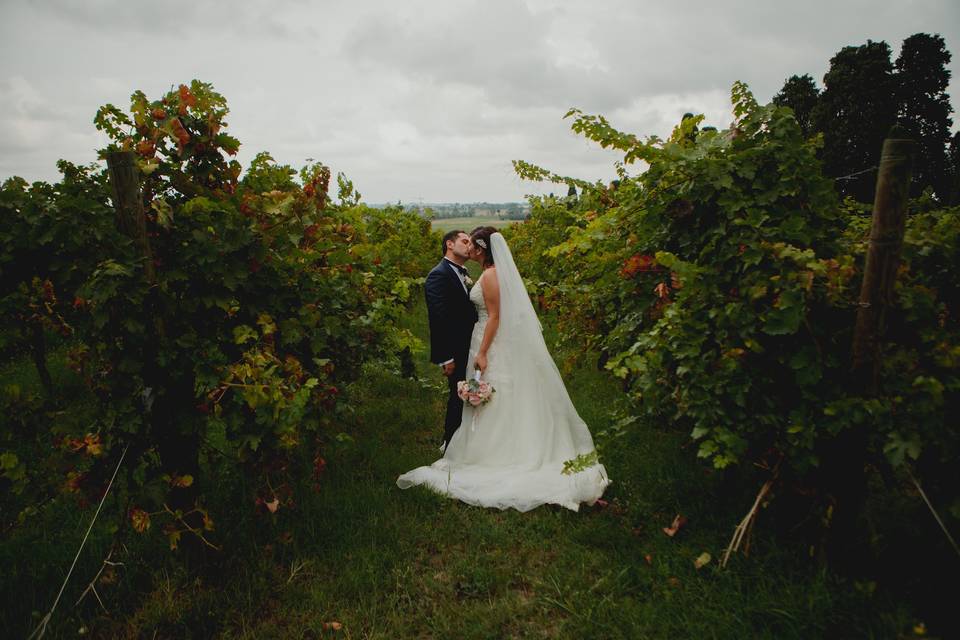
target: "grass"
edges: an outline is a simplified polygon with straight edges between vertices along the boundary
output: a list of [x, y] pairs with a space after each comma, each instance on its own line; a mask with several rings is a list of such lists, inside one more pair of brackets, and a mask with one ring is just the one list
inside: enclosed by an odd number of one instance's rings
[[431, 224], [433, 229], [445, 232], [456, 229], [460, 229], [468, 233], [478, 226], [492, 226], [498, 229], [508, 226], [518, 221], [515, 220], [502, 220], [490, 217], [458, 217], [456, 218], [444, 218], [434, 219]]
[[[73, 604], [108, 548], [110, 513], [97, 530], [56, 613], [53, 637], [75, 636], [81, 627], [91, 637], [368, 638], [890, 638], [903, 634], [916, 622], [907, 606], [879, 588], [840, 580], [806, 562], [796, 549], [779, 547], [758, 528], [751, 558], [736, 557], [724, 571], [714, 562], [698, 571], [692, 561], [705, 550], [717, 559], [747, 505], [727, 497], [723, 478], [697, 464], [684, 435], [643, 424], [605, 451], [604, 462], [614, 483], [605, 497], [610, 504], [574, 512], [546, 506], [525, 514], [474, 508], [421, 489], [400, 491], [394, 484], [398, 474], [436, 459], [441, 433], [445, 386], [423, 352], [417, 355], [418, 380], [401, 379], [385, 364], [368, 365], [362, 379], [349, 390], [356, 412], [348, 441], [332, 441], [321, 491], [299, 490], [297, 509], [254, 517], [249, 506], [236, 503], [231, 485], [244, 479], [222, 479], [223, 491], [212, 496], [221, 540], [230, 551], [205, 570], [188, 573], [155, 538], [133, 538], [123, 567], [98, 590], [110, 612], [104, 612], [90, 597], [77, 608]], [[32, 524], [3, 541], [0, 557], [7, 569], [0, 585], [6, 601], [0, 624], [19, 638], [26, 635], [52, 600], [91, 513], [62, 502], [43, 512]], [[581, 354], [557, 354], [574, 403], [595, 434], [611, 425], [623, 399], [617, 385]], [[678, 512], [690, 517], [690, 524], [672, 539], [661, 532]], [[405, 320], [420, 337], [426, 337], [424, 308], [419, 304]]]

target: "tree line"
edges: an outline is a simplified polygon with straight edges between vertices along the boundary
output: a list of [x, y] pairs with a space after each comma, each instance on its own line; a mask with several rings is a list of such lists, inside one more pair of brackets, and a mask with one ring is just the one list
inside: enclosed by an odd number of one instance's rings
[[836, 179], [838, 192], [862, 202], [871, 202], [874, 194], [876, 168], [883, 139], [895, 124], [901, 127], [903, 136], [918, 141], [919, 149], [914, 168], [911, 195], [917, 196], [928, 190], [942, 204], [956, 204], [960, 195], [960, 132], [951, 134], [952, 108], [947, 90], [951, 74], [947, 66], [952, 58], [941, 35], [918, 33], [905, 39], [898, 57], [893, 61], [891, 47], [884, 41], [868, 41], [864, 45], [844, 47], [832, 57], [820, 88], [809, 74], [791, 75], [773, 99], [775, 105], [791, 107], [804, 135], [822, 135], [821, 157], [825, 175]]

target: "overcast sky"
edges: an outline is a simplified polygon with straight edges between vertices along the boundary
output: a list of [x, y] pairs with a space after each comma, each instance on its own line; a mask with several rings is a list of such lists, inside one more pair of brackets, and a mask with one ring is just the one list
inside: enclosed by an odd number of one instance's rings
[[257, 151], [268, 150], [278, 161], [298, 167], [311, 157], [349, 175], [368, 202], [514, 201], [553, 189], [518, 180], [509, 161], [521, 158], [563, 174], [589, 179], [612, 179], [615, 155], [575, 136], [562, 116], [571, 107], [606, 115], [616, 127], [642, 135], [666, 135], [685, 111], [705, 114], [707, 123], [723, 128], [730, 123], [729, 90], [735, 80], [747, 81], [760, 101], [767, 102], [791, 74], [810, 73], [820, 83], [831, 56], [843, 46], [885, 39], [897, 55], [904, 38], [916, 32], [940, 33], [953, 54], [951, 94], [955, 106], [960, 105], [960, 3], [956, 0], [821, 0], [714, 1], [404, 0], [381, 2], [198, 0], [0, 0], [0, 177], [55, 180], [57, 158], [85, 164], [105, 142], [91, 122], [98, 107], [108, 102], [127, 109], [131, 92], [140, 88], [152, 99], [194, 78], [209, 82], [228, 99], [229, 131], [242, 142], [239, 158], [245, 166]]

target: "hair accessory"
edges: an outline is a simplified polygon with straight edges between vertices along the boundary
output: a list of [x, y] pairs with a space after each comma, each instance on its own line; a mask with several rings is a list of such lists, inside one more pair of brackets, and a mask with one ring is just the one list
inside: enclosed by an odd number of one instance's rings
[[481, 238], [478, 238], [475, 242], [477, 245], [481, 247], [485, 250], [488, 248], [487, 244], [485, 240]]

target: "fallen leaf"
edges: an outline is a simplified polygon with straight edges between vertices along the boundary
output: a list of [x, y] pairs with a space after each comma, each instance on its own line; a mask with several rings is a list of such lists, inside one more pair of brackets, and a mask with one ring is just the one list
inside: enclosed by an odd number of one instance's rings
[[644, 559], [647, 564], [651, 566], [652, 566], [652, 555], [648, 553], [644, 555]]
[[663, 530], [666, 535], [673, 538], [679, 530], [687, 524], [688, 520], [684, 515], [677, 514], [672, 523], [669, 527], [664, 527]]
[[710, 563], [712, 559], [711, 554], [707, 552], [702, 552], [694, 561], [694, 565], [697, 570]]
[[276, 497], [271, 501], [264, 503], [267, 508], [271, 513], [275, 513], [278, 509], [279, 505], [279, 501]]
[[680, 583], [679, 579], [676, 577], [669, 577], [667, 580], [668, 584], [673, 587], [679, 587]]
[[598, 499], [595, 501], [595, 505], [599, 508], [604, 508], [608, 506], [608, 502], [602, 499]]
[[324, 630], [328, 630], [339, 631], [342, 629], [342, 623], [335, 621], [325, 622], [322, 626]]

